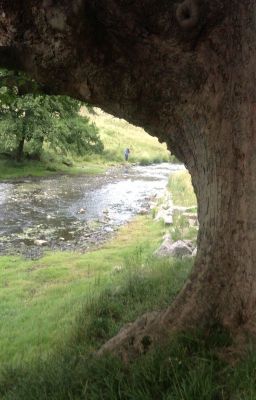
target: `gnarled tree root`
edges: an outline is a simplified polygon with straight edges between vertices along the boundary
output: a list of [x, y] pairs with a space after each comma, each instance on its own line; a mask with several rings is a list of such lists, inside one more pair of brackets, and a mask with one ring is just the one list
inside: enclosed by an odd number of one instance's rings
[[[160, 343], [162, 344], [167, 341], [171, 334], [186, 329], [192, 329], [199, 326], [207, 317], [209, 311], [209, 307], [195, 307], [195, 304], [191, 298], [192, 302], [184, 303], [184, 296], [186, 300], [188, 289], [188, 285], [187, 285], [178, 296], [170, 307], [163, 311], [156, 312], [149, 312], [140, 317], [134, 322], [125, 325], [116, 336], [112, 338], [102, 346], [98, 352], [99, 356], [109, 352], [118, 356], [125, 362], [132, 360], [140, 355], [144, 354], [152, 348], [154, 344]], [[193, 312], [191, 309], [193, 306]]]
[[97, 354], [100, 356], [109, 352], [120, 357], [126, 363], [149, 351], [155, 344], [163, 344], [168, 341], [171, 335], [185, 330], [206, 329], [216, 323], [229, 332], [233, 342], [231, 346], [220, 350], [220, 356], [228, 362], [232, 364], [237, 360], [243, 358], [247, 352], [249, 343], [256, 338], [256, 325], [253, 314], [245, 323], [237, 324], [234, 319], [225, 318], [224, 315], [220, 316], [215, 304], [210, 302], [209, 298], [201, 302], [198, 301], [198, 295], [200, 291], [191, 291], [191, 286], [189, 280], [183, 289], [171, 305], [166, 310], [157, 312], [146, 313], [135, 321], [124, 326], [116, 336], [112, 338], [101, 347]]
[[162, 339], [167, 336], [167, 332], [164, 332], [157, 323], [161, 314], [157, 312], [153, 312], [151, 313], [147, 313], [137, 319], [135, 322], [127, 324], [123, 327], [117, 335], [104, 344], [98, 352], [98, 355], [101, 355], [107, 352], [110, 352], [117, 355], [121, 357], [124, 362], [128, 362], [130, 360], [135, 358], [141, 354], [146, 353], [152, 345], [154, 343]]

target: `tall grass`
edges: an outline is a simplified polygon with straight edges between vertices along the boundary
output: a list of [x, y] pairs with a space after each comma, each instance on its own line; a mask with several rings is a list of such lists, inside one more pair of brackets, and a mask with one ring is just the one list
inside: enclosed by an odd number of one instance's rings
[[[97, 157], [104, 162], [124, 162], [124, 148], [129, 147], [131, 151], [129, 158], [130, 162], [136, 162], [145, 165], [153, 163], [166, 162], [170, 160], [170, 153], [167, 149], [166, 144], [161, 144], [156, 137], [151, 136], [144, 131], [143, 129], [130, 124], [126, 120], [119, 119], [105, 113], [99, 109], [95, 109], [94, 114], [89, 114], [85, 108], [82, 112], [94, 122], [99, 129], [100, 133], [100, 137], [104, 145], [104, 152], [102, 156]], [[91, 160], [91, 155], [86, 158]]]
[[119, 331], [122, 326], [148, 311], [163, 309], [169, 305], [185, 282], [193, 263], [192, 259], [179, 260], [174, 258], [154, 259], [153, 252], [160, 242], [164, 232], [163, 225], [152, 221], [149, 217], [141, 217], [120, 231], [116, 239], [97, 251], [81, 255], [74, 253], [50, 253], [40, 260], [30, 261], [15, 257], [0, 257], [0, 280], [2, 287], [0, 291], [1, 315], [0, 353], [1, 357], [0, 378], [0, 400], [177, 400], [256, 400], [256, 352], [252, 343], [248, 356], [234, 366], [228, 364], [221, 356], [233, 342], [228, 332], [216, 323], [203, 330], [182, 332], [170, 338], [168, 342], [158, 346], [127, 365], [111, 354], [98, 358], [95, 353], [100, 346]]
[[176, 205], [188, 207], [196, 207], [197, 202], [191, 181], [190, 174], [186, 171], [180, 171], [171, 175], [169, 179], [168, 186], [169, 190], [171, 191], [173, 202]]
[[95, 352], [105, 341], [118, 332], [121, 326], [147, 310], [156, 310], [167, 306], [174, 297], [184, 281], [191, 266], [191, 260], [176, 261], [172, 260], [157, 261], [152, 258], [144, 259], [139, 249], [126, 259], [124, 267], [117, 275], [118, 279], [114, 282], [110, 283], [101, 291], [94, 295], [89, 296], [72, 323], [69, 337], [57, 346], [49, 356], [18, 365], [6, 364], [0, 371], [0, 394], [2, 400], [80, 400], [84, 399], [95, 400], [171, 400], [175, 399], [180, 400], [228, 400], [232, 399], [251, 400], [256, 399], [256, 376], [255, 371], [256, 359], [254, 350], [247, 359], [234, 367], [229, 365], [218, 356], [220, 352], [232, 343], [229, 333], [214, 324], [205, 331], [192, 331], [173, 336], [169, 342], [155, 348], [147, 354], [141, 356], [128, 365], [124, 364], [116, 357], [109, 355], [99, 358], [95, 356]]
[[[17, 363], [21, 360], [30, 362], [40, 354], [45, 357], [61, 340], [69, 335], [75, 316], [90, 296], [97, 297], [106, 285], [118, 286], [124, 270], [128, 272], [145, 261], [153, 252], [161, 239], [163, 229], [161, 224], [154, 224], [150, 218], [141, 217], [120, 230], [118, 236], [112, 241], [99, 250], [83, 254], [69, 252], [49, 252], [42, 258], [38, 260], [27, 260], [17, 256], [0, 256], [0, 321], [0, 362], [12, 361]], [[144, 235], [140, 236], [143, 230]]]

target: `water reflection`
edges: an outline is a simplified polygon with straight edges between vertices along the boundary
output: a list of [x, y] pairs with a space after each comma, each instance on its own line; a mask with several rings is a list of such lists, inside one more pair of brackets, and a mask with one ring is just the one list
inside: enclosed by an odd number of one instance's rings
[[151, 166], [135, 166], [111, 171], [101, 176], [85, 176], [79, 177], [65, 176], [43, 179], [27, 179], [22, 182], [14, 183], [0, 183], [0, 253], [20, 252], [34, 256], [38, 253], [38, 247], [34, 245], [36, 239], [45, 240], [48, 247], [55, 249], [77, 248], [84, 249], [103, 240], [122, 224], [128, 221], [143, 207], [147, 207], [151, 197], [164, 191], [171, 172], [183, 168], [183, 166], [168, 164], [160, 164]]

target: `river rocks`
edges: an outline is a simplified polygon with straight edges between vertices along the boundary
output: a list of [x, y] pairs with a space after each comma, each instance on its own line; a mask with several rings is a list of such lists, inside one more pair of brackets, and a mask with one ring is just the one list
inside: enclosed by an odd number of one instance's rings
[[170, 235], [166, 235], [163, 242], [160, 246], [154, 253], [155, 256], [160, 257], [164, 257], [170, 255], [170, 251], [172, 247], [173, 243], [172, 239], [171, 239]]
[[40, 246], [45, 246], [49, 243], [45, 240], [35, 239], [34, 242], [35, 245]]
[[84, 208], [80, 208], [80, 211], [79, 209], [78, 214], [85, 214], [86, 210]]
[[191, 256], [193, 251], [192, 243], [190, 241], [180, 240], [173, 242], [170, 236], [166, 237], [164, 241], [159, 248], [155, 251], [154, 255], [158, 257], [165, 257], [169, 256], [181, 258], [188, 256]]
[[108, 232], [106, 233], [111, 232], [112, 232], [115, 230], [111, 227], [106, 226], [106, 227], [103, 228], [105, 232]]
[[197, 248], [196, 246], [192, 252], [191, 256], [194, 257], [197, 255]]
[[196, 227], [199, 225], [198, 220], [198, 218], [197, 213], [193, 212], [188, 212], [186, 211], [182, 213], [183, 217], [185, 217], [188, 222], [189, 226]]
[[151, 209], [155, 209], [156, 211], [155, 220], [161, 220], [163, 221], [165, 225], [172, 225], [173, 223], [173, 206], [171, 196], [170, 194], [167, 190], [162, 198], [157, 198], [156, 196], [156, 201], [151, 204]]
[[165, 225], [169, 225], [173, 224], [173, 220], [172, 211], [171, 209], [165, 210], [162, 209], [158, 211], [156, 215], [155, 220], [163, 220], [163, 221]]
[[139, 210], [138, 214], [141, 215], [147, 215], [148, 213], [148, 209], [147, 208], [143, 208]]
[[[154, 206], [159, 206], [164, 212], [164, 220], [167, 225], [171, 223], [172, 219], [171, 212], [167, 212], [171, 207], [171, 198], [167, 192], [162, 200], [165, 182], [162, 178], [162, 170], [167, 181], [170, 170], [169, 165], [163, 166], [154, 166], [129, 168], [125, 177], [122, 168], [115, 168], [106, 174], [98, 176], [74, 177], [65, 176], [56, 178], [34, 179], [22, 180], [19, 184], [16, 180], [14, 183], [2, 184], [1, 193], [8, 201], [0, 205], [0, 213], [4, 218], [0, 228], [0, 254], [8, 254], [13, 251], [35, 259], [46, 250], [72, 250], [85, 251], [100, 245], [114, 236], [116, 230], [134, 216], [139, 213], [144, 215], [150, 213], [150, 204], [154, 201]], [[90, 196], [96, 190], [97, 197]], [[160, 177], [160, 184], [157, 178]]]

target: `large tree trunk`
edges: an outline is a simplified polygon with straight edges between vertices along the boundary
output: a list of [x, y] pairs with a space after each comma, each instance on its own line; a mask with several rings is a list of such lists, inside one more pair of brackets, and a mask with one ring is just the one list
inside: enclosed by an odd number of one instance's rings
[[198, 252], [193, 270], [183, 289], [168, 309], [157, 313], [147, 313], [133, 324], [126, 326], [121, 332], [102, 347], [100, 354], [106, 351], [116, 352], [126, 360], [145, 352], [152, 343], [166, 339], [173, 332], [190, 328], [208, 328], [217, 324], [229, 330], [237, 346], [244, 345], [247, 336], [255, 337], [256, 333], [256, 174], [256, 140], [254, 131], [256, 127], [255, 112], [252, 104], [238, 105], [240, 117], [230, 98], [227, 105], [231, 112], [230, 119], [219, 119], [212, 122], [212, 131], [207, 132], [212, 136], [203, 144], [194, 138], [194, 148], [191, 154], [191, 161], [194, 156], [196, 161], [190, 169], [197, 196], [200, 227], [198, 241]]
[[163, 1], [147, 0], [123, 2], [112, 0], [63, 1], [57, 6], [50, 0], [42, 2], [30, 0], [27, 7], [13, 8], [4, 0], [0, 16], [2, 39], [1, 63], [5, 65], [20, 66], [57, 93], [66, 93], [98, 105], [107, 111], [144, 127], [151, 133], [166, 141], [170, 149], [188, 166], [198, 200], [200, 229], [198, 241], [198, 253], [193, 271], [187, 283], [168, 310], [143, 316], [104, 346], [102, 350], [115, 350], [127, 357], [143, 351], [155, 340], [167, 335], [174, 330], [190, 326], [201, 326], [217, 322], [228, 328], [235, 334], [245, 331], [255, 334], [256, 272], [256, 137], [255, 129], [256, 93], [255, 63], [256, 59], [255, 41], [256, 27], [255, 22], [256, 0], [205, 0]]
[[[156, 313], [148, 313], [134, 323], [122, 329], [119, 334], [104, 345], [100, 351], [115, 351], [125, 359], [130, 358], [149, 349], [151, 343], [168, 337], [171, 332], [191, 328], [208, 327], [217, 323], [228, 329], [240, 346], [248, 335], [256, 336], [256, 90], [256, 66], [255, 29], [252, 18], [248, 16], [256, 7], [255, 1], [240, 7], [239, 20], [234, 18], [232, 26], [228, 20], [222, 27], [223, 35], [231, 35], [229, 46], [221, 46], [217, 49], [223, 55], [216, 66], [215, 53], [206, 48], [202, 51], [201, 56], [208, 70], [206, 83], [198, 101], [198, 108], [192, 107], [186, 113], [178, 131], [179, 140], [175, 141], [171, 135], [171, 143], [190, 171], [197, 198], [200, 228], [198, 239], [198, 252], [193, 271], [181, 292], [167, 310]], [[230, 26], [235, 27], [230, 32]]]

